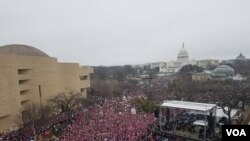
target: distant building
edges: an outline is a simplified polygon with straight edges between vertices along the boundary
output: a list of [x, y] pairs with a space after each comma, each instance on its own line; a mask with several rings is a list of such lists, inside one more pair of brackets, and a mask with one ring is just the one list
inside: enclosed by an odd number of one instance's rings
[[201, 67], [205, 69], [207, 69], [211, 67], [215, 67], [219, 65], [219, 60], [211, 59], [207, 59], [203, 60], [198, 60], [197, 62], [197, 66]]
[[213, 70], [211, 74], [214, 80], [215, 79], [224, 79], [222, 80], [232, 78], [235, 74], [235, 72], [233, 68], [227, 65], [221, 65], [219, 66]]
[[22, 127], [23, 123], [22, 118], [23, 113], [28, 110], [25, 108], [32, 103], [36, 103], [41, 106], [46, 104], [49, 98], [67, 90], [77, 91], [77, 92], [81, 93], [83, 97], [87, 97], [87, 90], [90, 86], [90, 73], [93, 73], [93, 68], [89, 67], [79, 67], [79, 63], [61, 63], [57, 61], [57, 59], [49, 56], [45, 53], [38, 49], [30, 46], [22, 45], [14, 44], [16, 45], [8, 45], [0, 47], [0, 132], [15, 128]]
[[241, 52], [235, 59], [225, 60], [222, 61], [222, 64], [232, 64], [236, 63], [240, 61], [240, 62], [249, 61], [249, 59], [247, 59]]
[[241, 52], [240, 55], [236, 57], [236, 60], [246, 60], [246, 57], [244, 55], [243, 56]]
[[237, 74], [231, 78], [233, 79], [231, 80], [238, 81], [243, 81], [247, 79], [247, 78], [240, 75], [241, 74]]
[[207, 81], [212, 79], [210, 74], [205, 72], [201, 72], [203, 73], [193, 73], [192, 76], [192, 80], [195, 81]]
[[183, 66], [191, 64], [191, 65], [195, 65], [196, 63], [196, 61], [194, 60], [189, 60], [189, 56], [187, 51], [184, 46], [184, 44], [183, 42], [182, 49], [178, 52], [177, 59], [176, 61], [171, 61], [164, 63], [161, 64], [159, 69], [160, 71], [160, 73], [174, 73], [179, 72], [179, 71]]
[[196, 81], [200, 81], [215, 80], [230, 80], [241, 81], [246, 79], [247, 78], [243, 77], [239, 74], [236, 74], [235, 76], [235, 72], [233, 68], [227, 65], [221, 65], [219, 66], [213, 70], [212, 71], [208, 71], [200, 73], [193, 73], [192, 76], [192, 80]]
[[161, 65], [165, 63], [163, 62], [157, 62], [153, 63], [149, 63], [151, 69], [158, 68], [160, 68]]
[[188, 62], [189, 58], [188, 53], [184, 46], [184, 42], [182, 48], [178, 53], [177, 60], [177, 62]]
[[150, 75], [148, 74], [144, 74], [140, 75], [140, 78], [143, 79], [149, 79], [150, 77]]
[[179, 71], [181, 67], [177, 67], [177, 66], [181, 66], [181, 64], [177, 62], [173, 61], [169, 61], [171, 62], [162, 63], [160, 66], [159, 71], [161, 73], [175, 73]]

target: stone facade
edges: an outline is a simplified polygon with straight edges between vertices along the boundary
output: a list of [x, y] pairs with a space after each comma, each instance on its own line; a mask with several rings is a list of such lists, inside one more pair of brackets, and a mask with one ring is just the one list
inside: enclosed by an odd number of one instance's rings
[[[0, 47], [0, 126], [0, 131], [5, 131], [15, 127], [19, 127], [23, 125], [20, 116], [25, 110], [25, 106], [30, 103], [39, 103], [46, 104], [47, 99], [60, 93], [68, 90], [77, 91], [81, 93], [85, 98], [87, 95], [87, 90], [90, 86], [90, 73], [93, 73], [93, 68], [89, 67], [80, 67], [78, 63], [59, 63], [56, 58], [50, 57], [46, 55], [42, 52], [37, 51], [37, 49], [30, 47], [28, 54], [26, 50], [27, 48], [22, 45], [12, 45], [6, 50], [7, 46]], [[5, 48], [3, 50], [1, 53], [1, 48]], [[19, 52], [15, 50], [18, 47]]]

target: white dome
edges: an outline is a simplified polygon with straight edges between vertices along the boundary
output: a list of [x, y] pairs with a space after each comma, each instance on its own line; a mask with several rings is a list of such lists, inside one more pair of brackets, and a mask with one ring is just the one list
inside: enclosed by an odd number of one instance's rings
[[187, 61], [188, 59], [188, 54], [187, 50], [183, 47], [179, 52], [177, 57], [177, 61]]

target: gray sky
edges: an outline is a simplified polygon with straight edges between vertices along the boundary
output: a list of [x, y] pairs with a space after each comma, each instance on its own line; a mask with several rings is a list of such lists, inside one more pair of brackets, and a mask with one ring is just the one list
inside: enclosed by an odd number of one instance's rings
[[118, 65], [144, 63], [150, 62], [175, 60], [178, 52], [181, 48], [183, 41], [191, 59], [205, 59], [209, 58], [222, 59], [234, 58], [241, 52], [250, 59], [250, 0], [0, 0], [0, 46], [14, 43], [31, 45], [42, 50], [51, 56], [58, 58], [59, 61], [68, 62], [78, 62], [83, 65]]

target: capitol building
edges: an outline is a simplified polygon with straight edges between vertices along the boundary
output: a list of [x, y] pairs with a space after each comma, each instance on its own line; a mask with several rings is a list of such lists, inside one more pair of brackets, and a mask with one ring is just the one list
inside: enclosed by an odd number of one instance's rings
[[177, 58], [178, 59], [174, 61], [170, 61], [165, 63], [160, 63], [159, 70], [160, 73], [175, 73], [179, 71], [183, 66], [191, 64], [189, 65], [196, 65], [197, 63], [197, 61], [193, 59], [194, 60], [190, 60], [189, 57], [188, 53], [184, 46], [184, 44], [183, 42], [182, 48], [178, 53]]

